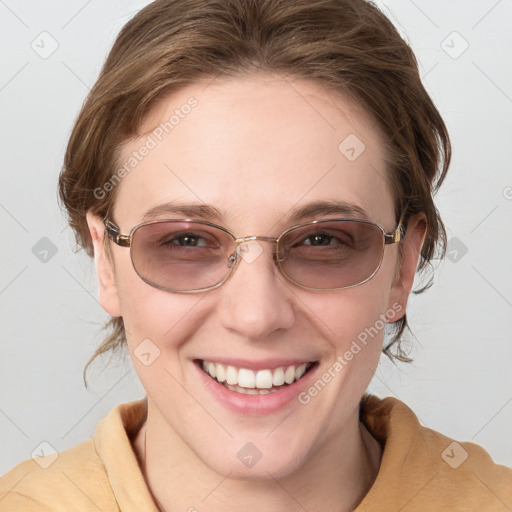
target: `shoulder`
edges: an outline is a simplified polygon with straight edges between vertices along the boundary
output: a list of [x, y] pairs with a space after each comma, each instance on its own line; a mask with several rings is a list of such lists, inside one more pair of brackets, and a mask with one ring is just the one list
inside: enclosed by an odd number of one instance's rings
[[112, 509], [107, 506], [115, 502], [102, 462], [96, 454], [93, 440], [91, 439], [61, 453], [29, 459], [19, 464], [0, 479], [0, 510], [15, 512], [19, 511], [28, 512], [35, 511], [39, 512], [54, 511], [56, 506], [61, 510], [74, 510], [85, 511], [101, 509], [107, 511]]
[[[402, 402], [394, 398], [381, 399], [370, 395], [363, 400], [361, 418], [372, 434], [383, 446], [381, 466], [376, 481], [361, 504], [367, 505], [383, 499], [392, 506], [388, 510], [420, 511], [448, 510], [508, 511], [512, 510], [512, 469], [496, 464], [483, 448], [471, 442], [459, 442], [421, 424], [413, 411]], [[373, 510], [363, 507], [357, 510]], [[385, 510], [379, 507], [374, 510]]]
[[109, 512], [118, 512], [121, 501], [125, 510], [151, 510], [151, 501], [132, 448], [130, 439], [145, 418], [146, 404], [142, 400], [118, 405], [104, 418], [96, 426], [94, 437], [68, 450], [43, 456], [37, 456], [19, 464], [0, 479], [0, 511], [19, 512], [46, 512], [61, 510], [83, 512], [96, 511]]

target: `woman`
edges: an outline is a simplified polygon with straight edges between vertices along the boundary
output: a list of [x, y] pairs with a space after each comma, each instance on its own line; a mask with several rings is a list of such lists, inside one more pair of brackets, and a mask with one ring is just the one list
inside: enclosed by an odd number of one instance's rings
[[384, 350], [391, 357], [404, 358], [398, 341], [406, 325], [406, 306], [416, 270], [424, 268], [444, 241], [444, 229], [432, 199], [449, 166], [450, 146], [444, 122], [420, 82], [415, 57], [389, 21], [366, 1], [158, 0], [141, 11], [123, 28], [76, 122], [69, 144], [59, 190], [80, 246], [95, 258], [101, 305], [112, 317], [112, 333], [95, 355], [126, 345], [148, 398], [116, 407], [97, 427], [94, 438], [64, 453], [44, 470], [27, 460], [7, 474], [1, 481], [1, 510], [224, 510], [235, 505], [240, 509], [368, 511], [385, 510], [510, 510], [512, 471], [496, 464], [479, 446], [456, 442], [421, 425], [405, 403], [364, 394], [381, 355], [386, 325], [392, 335]]

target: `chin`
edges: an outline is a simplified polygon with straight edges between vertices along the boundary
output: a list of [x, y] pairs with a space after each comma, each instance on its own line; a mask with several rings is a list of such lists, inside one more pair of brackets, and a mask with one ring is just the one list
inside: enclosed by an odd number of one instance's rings
[[307, 459], [307, 453], [303, 448], [306, 440], [297, 441], [296, 443], [290, 442], [292, 436], [281, 436], [271, 441], [262, 435], [261, 440], [247, 441], [240, 441], [240, 437], [235, 440], [231, 440], [228, 446], [224, 445], [214, 450], [210, 446], [206, 446], [200, 455], [204, 464], [217, 473], [236, 480], [260, 481], [283, 478], [299, 470]]
[[286, 450], [284, 448], [280, 453], [266, 454], [260, 452], [261, 459], [250, 461], [247, 455], [239, 457], [238, 449], [231, 457], [225, 454], [219, 455], [224, 460], [205, 460], [204, 462], [215, 472], [235, 480], [258, 481], [265, 481], [284, 478], [300, 469], [303, 463], [303, 457], [298, 456], [288, 453], [282, 453]]

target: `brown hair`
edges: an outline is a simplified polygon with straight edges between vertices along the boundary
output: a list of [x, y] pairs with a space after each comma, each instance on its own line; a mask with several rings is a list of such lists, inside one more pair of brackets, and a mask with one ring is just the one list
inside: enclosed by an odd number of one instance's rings
[[[442, 258], [445, 248], [445, 229], [433, 201], [433, 195], [445, 177], [451, 154], [450, 142], [444, 122], [421, 82], [415, 57], [411, 49], [384, 14], [373, 4], [364, 0], [157, 0], [143, 9], [125, 25], [114, 43], [97, 81], [86, 99], [72, 131], [59, 180], [59, 193], [79, 248], [84, 248], [89, 256], [93, 256], [93, 247], [86, 220], [87, 210], [103, 217], [115, 200], [115, 187], [98, 197], [97, 190], [114, 177], [120, 145], [136, 133], [145, 116], [162, 96], [201, 79], [230, 76], [259, 71], [315, 80], [330, 89], [350, 95], [372, 115], [385, 135], [391, 160], [389, 178], [394, 197], [397, 218], [407, 204], [406, 219], [417, 212], [424, 212], [427, 236], [421, 252], [419, 270], [423, 270], [434, 257], [437, 247]], [[111, 332], [91, 358], [86, 368], [95, 357], [110, 350], [122, 347], [126, 341], [122, 317], [111, 319], [104, 327]], [[399, 344], [407, 322], [405, 315], [393, 325], [393, 337], [383, 350], [391, 359], [410, 361]]]

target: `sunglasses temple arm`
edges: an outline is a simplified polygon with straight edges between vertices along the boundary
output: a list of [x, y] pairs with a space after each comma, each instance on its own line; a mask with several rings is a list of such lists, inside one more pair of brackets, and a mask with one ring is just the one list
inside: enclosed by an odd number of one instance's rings
[[404, 220], [407, 212], [408, 203], [402, 213], [398, 222], [398, 224], [394, 232], [385, 234], [385, 244], [391, 244], [396, 243], [400, 241], [405, 237], [407, 229], [407, 225], [404, 224]]
[[109, 236], [113, 241], [113, 242], [122, 247], [130, 247], [131, 240], [129, 236], [121, 235], [119, 231], [119, 227], [111, 221], [105, 216], [104, 222], [105, 228]]

